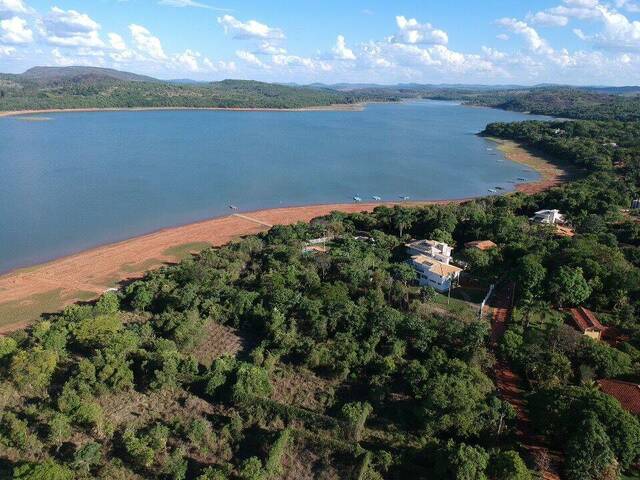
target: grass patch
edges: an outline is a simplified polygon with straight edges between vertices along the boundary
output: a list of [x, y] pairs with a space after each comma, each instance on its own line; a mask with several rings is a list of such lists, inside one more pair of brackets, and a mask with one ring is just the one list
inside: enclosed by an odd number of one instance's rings
[[186, 258], [195, 253], [198, 253], [206, 248], [210, 247], [212, 243], [206, 242], [190, 242], [192, 243], [187, 243], [170, 247], [163, 251], [163, 255], [173, 257], [179, 260], [182, 260]]
[[37, 320], [44, 312], [54, 312], [60, 310], [64, 304], [64, 300], [61, 294], [63, 290], [60, 288], [33, 295], [25, 299], [12, 301], [0, 304], [0, 326], [6, 326], [16, 323], [31, 322]]
[[151, 269], [151, 268], [159, 266], [163, 264], [162, 260], [154, 258], [151, 258], [138, 263], [126, 263], [120, 266], [119, 270], [123, 272], [128, 273], [144, 272]]
[[456, 298], [453, 295], [449, 300], [446, 294], [437, 293], [431, 303], [437, 306], [451, 314], [465, 320], [472, 320], [476, 318], [478, 314], [477, 309], [473, 308], [470, 304], [463, 300]]
[[39, 319], [42, 314], [47, 313], [54, 313], [59, 311], [71, 301], [89, 301], [97, 298], [98, 293], [89, 291], [75, 291], [67, 295], [62, 295], [62, 288], [33, 295], [27, 298], [8, 302], [0, 304], [0, 327], [6, 326], [18, 323], [33, 322]]

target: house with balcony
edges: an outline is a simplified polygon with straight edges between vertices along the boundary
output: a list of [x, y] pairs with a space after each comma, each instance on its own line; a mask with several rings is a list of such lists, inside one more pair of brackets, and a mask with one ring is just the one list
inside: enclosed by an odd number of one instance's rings
[[410, 258], [410, 263], [417, 273], [420, 286], [430, 286], [441, 293], [446, 292], [456, 284], [462, 271], [461, 268], [442, 262], [434, 258], [423, 255], [415, 255]]
[[446, 292], [457, 283], [462, 269], [451, 264], [452, 247], [445, 243], [432, 240], [420, 240], [406, 244], [407, 252], [411, 257], [408, 263], [418, 272], [419, 286], [430, 286], [440, 292]]

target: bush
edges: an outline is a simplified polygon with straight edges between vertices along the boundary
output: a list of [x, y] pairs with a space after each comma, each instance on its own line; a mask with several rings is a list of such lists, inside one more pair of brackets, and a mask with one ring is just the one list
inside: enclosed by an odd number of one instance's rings
[[26, 464], [15, 468], [13, 474], [13, 480], [74, 480], [75, 476], [71, 470], [58, 464], [52, 460], [49, 459], [40, 464]]

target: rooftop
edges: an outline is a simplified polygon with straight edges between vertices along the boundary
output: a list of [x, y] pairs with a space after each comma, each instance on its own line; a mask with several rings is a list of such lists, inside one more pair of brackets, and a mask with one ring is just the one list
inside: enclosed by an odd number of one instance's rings
[[625, 410], [637, 415], [640, 414], [640, 385], [634, 383], [616, 380], [607, 379], [598, 380], [598, 384], [603, 392], [617, 399]]
[[450, 246], [444, 242], [440, 242], [433, 240], [418, 240], [406, 244], [406, 247], [417, 249], [431, 249], [433, 248], [442, 252]]
[[476, 241], [473, 241], [465, 243], [465, 247], [468, 248], [476, 248], [480, 250], [489, 250], [497, 247], [497, 245], [493, 242], [489, 240], [480, 240]]
[[424, 255], [416, 255], [411, 257], [414, 262], [421, 265], [428, 267], [431, 272], [444, 277], [458, 273], [462, 271], [462, 269], [458, 267], [441, 262], [431, 257]]
[[571, 237], [575, 236], [575, 232], [572, 228], [558, 225], [555, 225], [555, 231], [556, 235], [566, 237]]
[[571, 308], [570, 312], [574, 321], [578, 327], [582, 331], [593, 330], [601, 332], [605, 331], [607, 329], [599, 321], [595, 315], [589, 310], [583, 307]]

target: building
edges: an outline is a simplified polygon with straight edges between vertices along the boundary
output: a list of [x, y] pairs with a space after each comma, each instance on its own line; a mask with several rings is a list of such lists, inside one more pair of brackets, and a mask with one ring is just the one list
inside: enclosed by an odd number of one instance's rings
[[420, 286], [430, 286], [440, 292], [447, 292], [458, 280], [462, 269], [426, 255], [412, 255], [410, 263], [417, 272], [419, 276], [419, 282]]
[[465, 243], [465, 247], [468, 248], [473, 248], [484, 251], [493, 249], [497, 247], [497, 245], [493, 242], [489, 240], [482, 240], [478, 241], [473, 241]]
[[452, 249], [449, 245], [443, 242], [439, 242], [434, 240], [419, 240], [406, 244], [407, 253], [413, 257], [423, 255], [434, 259], [448, 265], [451, 261]]
[[583, 307], [569, 309], [575, 326], [580, 330], [582, 334], [595, 340], [600, 340], [606, 329], [599, 321], [595, 315], [589, 310]]
[[633, 414], [640, 415], [640, 385], [630, 382], [607, 379], [597, 380], [597, 382], [603, 392], [617, 399], [623, 408]]
[[631, 208], [634, 209], [640, 209], [640, 199], [634, 199], [632, 202]]
[[535, 223], [548, 224], [552, 225], [565, 223], [564, 215], [560, 213], [556, 208], [552, 210], [542, 210], [535, 212], [534, 216], [530, 220]]

